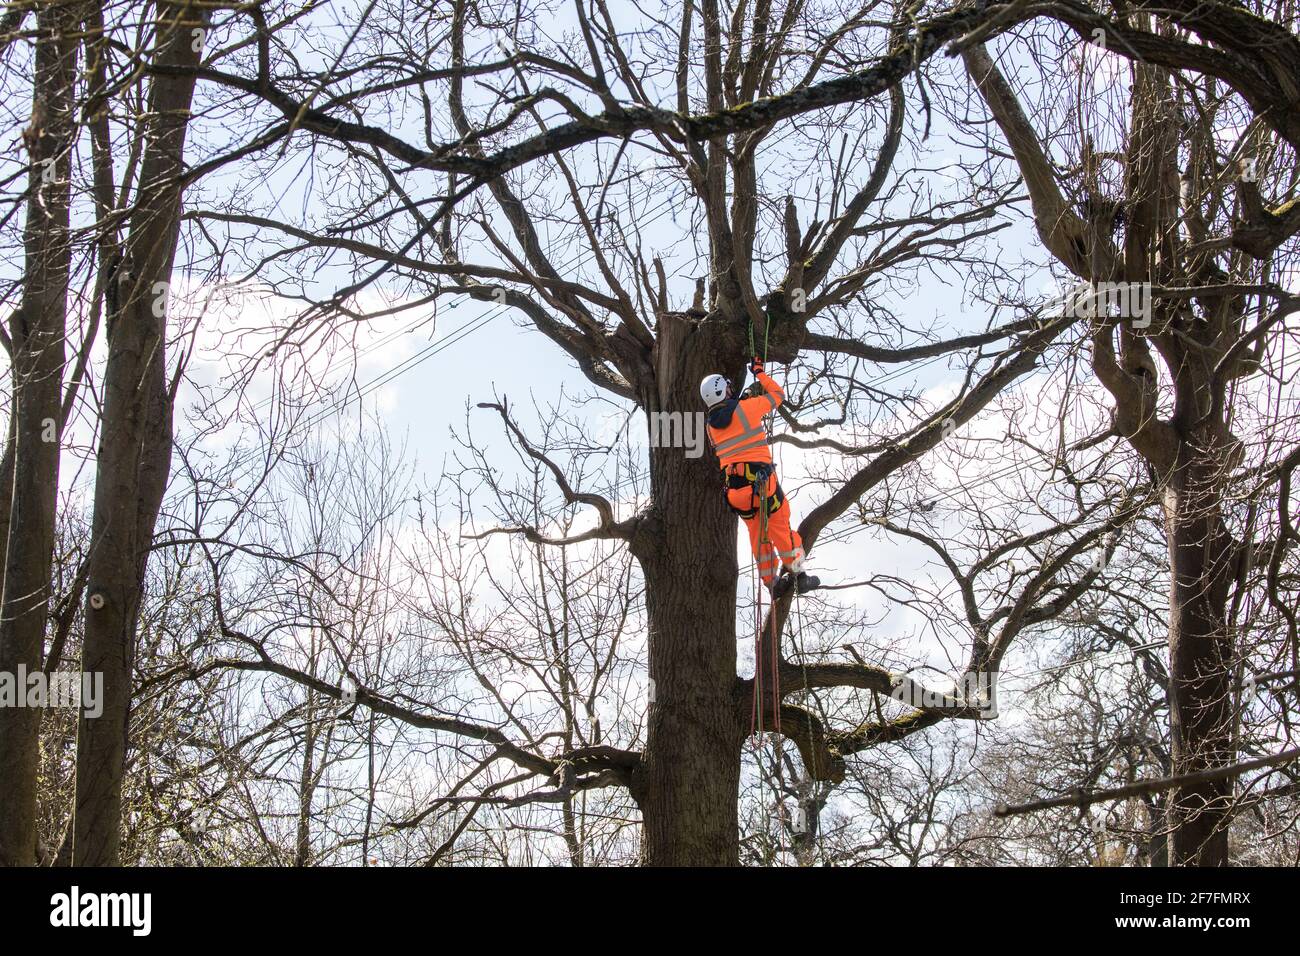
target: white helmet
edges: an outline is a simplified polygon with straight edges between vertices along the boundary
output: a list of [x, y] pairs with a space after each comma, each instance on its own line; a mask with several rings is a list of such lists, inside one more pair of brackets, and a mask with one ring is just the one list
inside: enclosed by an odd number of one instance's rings
[[707, 406], [711, 407], [721, 402], [726, 398], [730, 387], [726, 378], [720, 374], [712, 374], [704, 378], [700, 386], [700, 395]]

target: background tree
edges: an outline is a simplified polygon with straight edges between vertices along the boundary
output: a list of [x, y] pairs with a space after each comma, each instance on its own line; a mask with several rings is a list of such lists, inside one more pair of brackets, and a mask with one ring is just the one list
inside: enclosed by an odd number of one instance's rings
[[[980, 43], [964, 49], [965, 65], [1012, 152], [1031, 199], [1038, 236], [1062, 268], [1087, 283], [1131, 284], [1151, 290], [1150, 311], [1142, 316], [1095, 310], [1090, 365], [1114, 403], [1111, 425], [1095, 439], [1123, 438], [1140, 455], [1161, 492], [1169, 557], [1169, 701], [1171, 773], [1180, 775], [1234, 763], [1239, 653], [1236, 613], [1249, 590], [1256, 561], [1283, 560], [1290, 533], [1270, 537], [1268, 513], [1279, 508], [1282, 527], [1289, 526], [1287, 494], [1275, 499], [1276, 482], [1294, 467], [1293, 413], [1285, 386], [1287, 319], [1300, 304], [1286, 289], [1298, 224], [1287, 210], [1294, 202], [1295, 130], [1275, 113], [1295, 97], [1294, 81], [1279, 66], [1300, 55], [1300, 44], [1289, 29], [1225, 4], [1176, 5], [1168, 13], [1071, 7], [1061, 18], [1085, 37], [1103, 37], [1103, 45], [1084, 46], [1067, 74], [1077, 94], [1064, 116], [1033, 104], [1028, 114], [1009, 82]], [[1222, 780], [1175, 789], [1169, 808], [1174, 863], [1227, 864], [1232, 781]], [[1127, 98], [1105, 98], [1085, 79], [1099, 68], [1115, 72]], [[1269, 408], [1269, 435], [1244, 445], [1241, 424], [1256, 422], [1258, 407]], [[1061, 47], [1048, 42], [1034, 63], [1053, 76]], [[1260, 195], [1276, 189], [1284, 194], [1280, 206], [1267, 211]], [[1214, 40], [1222, 51], [1190, 42], [1188, 29]], [[1250, 49], [1269, 51], [1245, 68]]]
[[181, 215], [180, 198], [184, 182], [183, 151], [195, 78], [183, 70], [199, 63], [208, 18], [199, 4], [157, 3], [150, 59], [160, 68], [183, 68], [178, 75], [155, 75], [148, 86], [147, 114], [140, 127], [139, 174], [118, 261], [104, 263], [109, 300], [106, 321], [107, 344], [91, 539], [87, 568], [87, 604], [82, 669], [104, 675], [104, 711], [99, 719], [82, 719], [78, 732], [77, 791], [73, 859], [74, 865], [115, 865], [119, 859], [121, 804], [137, 620], [154, 526], [169, 476], [172, 439], [172, 407], [176, 373], [169, 368], [166, 311]]
[[[7, 436], [0, 472], [4, 491], [0, 498], [0, 529], [5, 535], [3, 594], [0, 598], [0, 671], [15, 682], [20, 674], [40, 673], [44, 662], [44, 639], [49, 603], [63, 413], [69, 283], [73, 245], [70, 233], [70, 213], [81, 7], [76, 4], [42, 4], [36, 10], [31, 83], [32, 116], [22, 135], [27, 152], [27, 188], [11, 214], [26, 216], [21, 245], [24, 262], [19, 304], [9, 317], [7, 333], [0, 339], [10, 359], [12, 391]], [[0, 864], [33, 865], [36, 861], [36, 789], [40, 708], [9, 703], [0, 707], [0, 770], [4, 799], [0, 801]], [[14, 691], [27, 697], [26, 681]], [[20, 28], [25, 18], [20, 15], [12, 29]]]

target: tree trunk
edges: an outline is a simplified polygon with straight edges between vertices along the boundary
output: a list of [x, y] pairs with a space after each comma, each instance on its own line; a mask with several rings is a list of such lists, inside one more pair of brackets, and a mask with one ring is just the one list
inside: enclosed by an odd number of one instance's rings
[[[1221, 517], [1217, 477], [1222, 465], [1199, 457], [1178, 467], [1165, 490], [1164, 510], [1171, 568], [1169, 636], [1170, 672], [1169, 698], [1172, 775], [1186, 775], [1233, 763], [1231, 706], [1232, 702], [1233, 644], [1227, 625], [1226, 611], [1234, 549]], [[1228, 811], [1233, 787], [1229, 780], [1189, 785], [1172, 791], [1168, 804], [1170, 862], [1174, 865], [1219, 866], [1228, 865]]]
[[[649, 629], [649, 678], [653, 682], [646, 743], [634, 790], [643, 815], [643, 854], [647, 866], [735, 866], [739, 863], [738, 808], [741, 746], [744, 734], [736, 697], [736, 519], [724, 505], [717, 461], [710, 452], [690, 459], [682, 447], [650, 449], [651, 487], [656, 529], [636, 550], [645, 575]], [[673, 315], [660, 319], [658, 350], [658, 394], [644, 397], [646, 411], [677, 411], [691, 416], [703, 412], [697, 390], [702, 377], [734, 363], [739, 350], [723, 348], [707, 327]]]
[[[32, 121], [24, 133], [31, 159], [24, 240], [26, 255], [22, 300], [11, 321], [13, 397], [10, 442], [4, 461], [9, 493], [3, 587], [0, 602], [0, 672], [14, 682], [14, 689], [25, 706], [26, 682], [18, 680], [20, 671], [30, 674], [41, 669], [50, 589], [60, 446], [66, 300], [71, 254], [69, 231], [70, 173], [79, 13], [75, 5], [47, 4], [38, 12]], [[33, 865], [37, 862], [35, 829], [40, 707], [0, 705], [0, 865]]]
[[[150, 542], [169, 471], [172, 433], [171, 404], [166, 377], [165, 289], [170, 277], [179, 227], [182, 157], [194, 81], [193, 76], [156, 75], [150, 91], [148, 137], [140, 178], [141, 186], [122, 263], [112, 281], [117, 291], [107, 327], [108, 346], [88, 574], [83, 668], [103, 673], [103, 710], [99, 720], [80, 720], [77, 759], [74, 864], [82, 867], [119, 864], [121, 801], [131, 694], [136, 624]], [[194, 67], [202, 54], [193, 34], [207, 25], [199, 8], [186, 4], [158, 4], [158, 62], [167, 67]]]

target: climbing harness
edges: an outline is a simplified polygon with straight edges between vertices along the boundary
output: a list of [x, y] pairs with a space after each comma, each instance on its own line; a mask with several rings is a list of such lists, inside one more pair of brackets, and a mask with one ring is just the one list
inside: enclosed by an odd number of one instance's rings
[[760, 508], [764, 508], [765, 517], [778, 512], [786, 500], [778, 482], [771, 495], [767, 494], [766, 487], [773, 473], [773, 466], [768, 463], [738, 463], [726, 467], [723, 472], [725, 489], [729, 491], [747, 488], [751, 490], [750, 507], [743, 509], [737, 507], [727, 498], [728, 508], [741, 519], [751, 519], [757, 514]]

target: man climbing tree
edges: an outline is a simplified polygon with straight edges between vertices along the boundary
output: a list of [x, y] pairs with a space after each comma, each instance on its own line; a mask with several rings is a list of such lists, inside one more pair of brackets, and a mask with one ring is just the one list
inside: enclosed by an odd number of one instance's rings
[[[740, 399], [733, 397], [732, 388], [726, 377], [715, 373], [702, 380], [700, 394], [709, 407], [706, 427], [725, 477], [725, 497], [730, 510], [744, 521], [762, 583], [771, 589], [774, 598], [783, 597], [793, 585], [801, 595], [819, 586], [821, 581], [803, 571], [804, 551], [799, 533], [791, 529], [789, 508], [777, 476], [763, 421], [784, 401], [784, 390], [765, 371], [761, 358], [755, 357], [748, 369], [754, 374], [757, 393]], [[777, 578], [779, 567], [786, 571]]]

